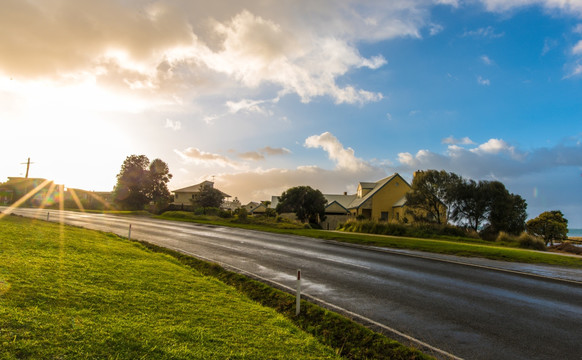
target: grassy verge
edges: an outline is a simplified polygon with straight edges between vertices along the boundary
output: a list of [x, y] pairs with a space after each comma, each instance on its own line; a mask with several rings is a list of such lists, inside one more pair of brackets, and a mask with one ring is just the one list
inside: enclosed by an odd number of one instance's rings
[[[338, 358], [338, 354], [351, 358], [381, 358], [418, 359], [426, 356], [320, 308], [305, 303], [305, 313], [291, 320], [283, 316], [294, 310], [293, 297], [236, 274], [229, 273], [216, 266], [145, 244], [131, 243], [114, 235], [11, 216], [0, 219], [0, 359], [77, 359], [100, 358], [186, 359], [237, 358], [243, 359]], [[270, 305], [284, 314], [260, 305], [254, 301]]]
[[576, 268], [582, 268], [582, 257], [563, 256], [555, 253], [535, 251], [513, 247], [509, 244], [490, 242], [479, 239], [448, 236], [442, 236], [438, 238], [428, 239], [381, 235], [310, 229], [300, 228], [303, 226], [297, 224], [279, 223], [261, 218], [258, 223], [251, 218], [246, 222], [238, 222], [232, 220], [208, 216], [196, 216], [190, 213], [176, 215], [171, 213], [161, 216], [159, 218], [181, 221], [185, 221], [233, 227], [318, 238], [355, 244], [373, 246], [424, 251], [434, 253], [471, 257], [479, 257], [496, 260], [509, 261], [525, 263], [555, 265]]

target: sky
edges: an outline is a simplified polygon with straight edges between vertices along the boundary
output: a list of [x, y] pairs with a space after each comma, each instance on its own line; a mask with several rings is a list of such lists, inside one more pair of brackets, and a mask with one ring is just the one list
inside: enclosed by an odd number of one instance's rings
[[144, 1], [134, 0], [0, 0], [0, 145], [0, 182], [26, 173], [26, 159], [31, 158], [30, 177], [48, 178], [68, 187], [99, 191], [112, 191], [125, 157], [135, 154], [165, 160], [173, 176], [168, 188], [174, 190], [208, 180], [243, 203], [270, 199], [292, 186], [308, 185], [327, 193], [354, 193], [359, 181], [376, 181], [397, 172], [411, 183], [414, 170], [443, 169], [476, 180], [497, 180], [527, 201], [529, 219], [549, 210], [561, 210], [573, 228], [582, 228], [582, 0], [394, 0], [390, 1], [334, 0], [216, 0], [211, 2], [179, 0]]

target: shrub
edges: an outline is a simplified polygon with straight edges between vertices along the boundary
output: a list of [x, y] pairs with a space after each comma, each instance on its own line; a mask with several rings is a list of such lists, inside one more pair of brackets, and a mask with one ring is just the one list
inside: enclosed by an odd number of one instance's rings
[[501, 231], [498, 235], [496, 239], [496, 242], [505, 243], [511, 243], [516, 241], [515, 237], [505, 232]]
[[224, 218], [232, 218], [233, 216], [231, 211], [220, 209], [218, 215], [219, 217]]
[[248, 216], [247, 210], [244, 208], [240, 208], [238, 211], [238, 220], [243, 222], [247, 220]]
[[540, 238], [531, 235], [525, 232], [520, 235], [518, 239], [519, 247], [524, 248], [544, 251], [546, 250], [546, 246], [544, 240]]

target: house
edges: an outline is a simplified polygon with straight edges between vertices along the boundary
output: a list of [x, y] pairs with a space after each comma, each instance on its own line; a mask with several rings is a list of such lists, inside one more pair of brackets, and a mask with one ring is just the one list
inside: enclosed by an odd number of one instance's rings
[[240, 201], [236, 196], [233, 201], [224, 201], [221, 207], [226, 210], [230, 210], [233, 211], [238, 209], [242, 207], [242, 205]]
[[[379, 221], [393, 221], [412, 222], [413, 218], [406, 203], [406, 194], [412, 189], [410, 185], [400, 174], [396, 173], [390, 176], [374, 182], [359, 182], [356, 194], [323, 194], [327, 201], [325, 209], [326, 219], [319, 224], [325, 229], [335, 229], [342, 222], [344, 222], [351, 218], [362, 218]], [[279, 200], [279, 196], [272, 196], [271, 207], [275, 208]]]
[[71, 188], [67, 188], [64, 195], [65, 197], [65, 203], [67, 207], [78, 207], [80, 203], [84, 209], [94, 209], [98, 210], [110, 208], [113, 201], [113, 192], [108, 192], [90, 191], [81, 189]]
[[262, 202], [256, 206], [249, 211], [250, 214], [255, 215], [263, 215], [267, 212], [268, 206], [263, 202]]
[[[214, 182], [208, 181], [203, 181], [201, 183], [184, 188], [178, 189], [173, 191], [174, 196], [174, 200], [171, 205], [184, 207], [185, 206], [191, 206], [192, 204], [191, 200], [196, 197], [194, 196], [200, 192], [201, 188], [205, 186], [209, 186], [214, 189]], [[222, 195], [226, 198], [230, 198], [231, 196], [221, 191]]]
[[8, 181], [0, 185], [0, 203], [6, 205], [16, 202], [22, 198], [27, 198], [26, 202], [30, 205], [34, 206], [38, 206], [42, 204], [46, 204], [50, 205], [58, 199], [58, 188], [63, 186], [54, 184], [54, 182], [41, 178], [8, 177]]
[[247, 211], [247, 213], [250, 213], [256, 208], [260, 205], [260, 203], [251, 201], [247, 204], [241, 207]]

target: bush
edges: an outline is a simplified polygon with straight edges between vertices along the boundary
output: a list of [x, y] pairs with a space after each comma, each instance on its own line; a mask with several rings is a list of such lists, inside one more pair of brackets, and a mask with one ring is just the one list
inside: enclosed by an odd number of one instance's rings
[[247, 221], [248, 215], [248, 213], [246, 209], [245, 208], [242, 208], [238, 209], [238, 220], [242, 222], [243, 222]]
[[218, 215], [219, 217], [224, 218], [232, 218], [233, 216], [231, 211], [220, 209]]
[[544, 240], [540, 238], [531, 235], [525, 232], [520, 235], [518, 239], [519, 247], [529, 249], [545, 251], [546, 250], [546, 246]]
[[505, 243], [512, 243], [516, 241], [516, 240], [515, 236], [513, 236], [505, 232], [501, 231], [498, 235], [496, 239], [496, 242]]

